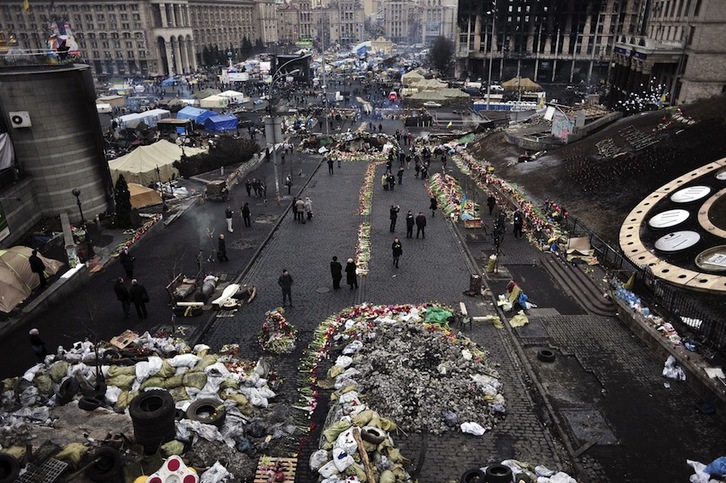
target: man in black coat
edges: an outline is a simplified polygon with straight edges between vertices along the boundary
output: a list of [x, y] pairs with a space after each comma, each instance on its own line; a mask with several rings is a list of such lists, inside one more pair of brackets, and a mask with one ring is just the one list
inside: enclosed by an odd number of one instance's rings
[[226, 242], [224, 236], [224, 234], [220, 234], [219, 237], [218, 242], [218, 246], [217, 257], [220, 262], [225, 261], [229, 261], [229, 260], [227, 256], [226, 246]]
[[412, 212], [409, 210], [406, 216], [406, 238], [412, 238], [413, 236], [413, 229], [415, 222], [415, 218]]
[[129, 291], [130, 299], [134, 305], [139, 319], [144, 319], [148, 317], [148, 315], [145, 304], [149, 302], [149, 296], [144, 286], [138, 283], [136, 279], [132, 279], [132, 285]]
[[337, 256], [333, 256], [332, 260], [330, 264], [331, 275], [333, 280], [333, 288], [337, 290], [341, 288], [340, 286], [340, 282], [342, 278], [342, 264], [338, 260]]
[[419, 212], [419, 213], [415, 220], [417, 231], [416, 238], [418, 239], [420, 234], [425, 240], [425, 227], [427, 223], [426, 216], [422, 213], [424, 212]]
[[251, 214], [248, 202], [245, 202], [241, 210], [244, 222], [245, 227], [251, 227]]
[[391, 205], [390, 212], [390, 232], [395, 232], [395, 228], [397, 220], [398, 212], [400, 211], [400, 207], [396, 205]]
[[116, 282], [114, 286], [114, 291], [118, 299], [121, 303], [124, 316], [125, 319], [130, 319], [130, 306], [131, 304], [129, 290], [126, 288], [123, 277], [119, 277]]
[[289, 272], [285, 269], [282, 273], [278, 280], [278, 285], [281, 287], [283, 296], [283, 302], [282, 306], [285, 307], [286, 299], [289, 303], [289, 307], [294, 307], [292, 303], [291, 296], [291, 289], [293, 282], [293, 280]]
[[32, 272], [38, 274], [40, 283], [40, 288], [43, 289], [46, 287], [46, 278], [44, 272], [46, 268], [43, 262], [37, 255], [37, 251], [33, 250], [31, 255], [28, 259], [30, 266]]

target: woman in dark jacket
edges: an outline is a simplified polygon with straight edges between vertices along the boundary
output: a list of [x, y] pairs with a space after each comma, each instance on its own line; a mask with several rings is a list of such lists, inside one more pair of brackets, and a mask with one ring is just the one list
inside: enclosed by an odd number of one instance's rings
[[400, 240], [397, 236], [392, 243], [392, 248], [393, 262], [396, 268], [400, 267], [399, 266], [399, 259], [402, 254], [402, 245]]
[[347, 264], [345, 268], [347, 284], [349, 285], [351, 290], [358, 288], [357, 277], [357, 268], [352, 258], [348, 258]]
[[437, 201], [435, 197], [431, 197], [430, 202], [430, 209], [432, 212], [432, 218], [433, 218], [437, 209]]

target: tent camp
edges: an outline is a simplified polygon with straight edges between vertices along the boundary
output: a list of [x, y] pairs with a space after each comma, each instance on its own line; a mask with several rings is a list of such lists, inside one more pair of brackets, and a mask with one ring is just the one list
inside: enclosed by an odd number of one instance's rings
[[208, 88], [197, 92], [192, 95], [197, 99], [201, 99], [200, 100], [213, 95], [217, 95], [221, 93], [221, 91], [217, 89]]
[[[166, 181], [178, 175], [177, 169], [172, 166], [173, 162], [180, 160], [182, 155], [182, 148], [164, 139], [152, 145], [139, 147], [130, 153], [109, 162], [109, 167], [114, 184], [122, 173], [128, 183], [136, 183], [146, 186], [159, 180]], [[183, 152], [188, 156], [193, 156], [206, 151], [204, 149], [187, 147]]]
[[516, 91], [520, 90], [525, 91], [541, 91], [541, 86], [528, 78], [516, 77], [502, 83], [501, 85], [505, 90], [510, 91]]
[[98, 103], [96, 104], [97, 108], [97, 112], [100, 114], [103, 113], [111, 113], [113, 109], [111, 105], [111, 104], [102, 103]]
[[205, 108], [222, 108], [227, 107], [230, 101], [229, 97], [224, 97], [220, 95], [214, 95], [201, 99], [200, 100], [200, 107]]
[[[32, 248], [21, 246], [17, 246], [7, 249], [0, 249], [0, 311], [7, 313], [11, 311], [19, 304], [25, 300], [40, 283], [38, 275], [32, 272], [28, 259], [32, 253]], [[65, 263], [55, 260], [46, 258], [39, 254], [38, 255], [46, 267], [45, 272], [46, 277], [54, 276]]]
[[150, 188], [134, 183], [128, 183], [128, 187], [130, 194], [131, 207], [134, 209], [138, 209], [159, 204], [161, 204], [162, 200], [158, 192]]
[[404, 86], [409, 86], [425, 79], [423, 75], [414, 70], [401, 75], [401, 81]]
[[439, 81], [438, 79], [424, 79], [419, 81], [411, 85], [420, 91], [434, 91], [443, 89], [448, 87], [447, 83]]
[[186, 106], [177, 113], [176, 118], [179, 119], [190, 119], [194, 122], [198, 124], [203, 124], [206, 119], [215, 115], [214, 111], [211, 111], [190, 106]]
[[154, 109], [139, 113], [134, 113], [118, 117], [122, 127], [134, 129], [142, 122], [148, 126], [156, 126], [158, 121], [165, 118], [169, 118], [171, 114], [170, 111], [163, 109]]
[[117, 95], [112, 95], [108, 96], [102, 96], [96, 99], [96, 103], [106, 103], [110, 104], [114, 107], [123, 107], [126, 105], [126, 101], [125, 97]]
[[236, 129], [238, 124], [238, 120], [236, 116], [229, 114], [225, 115], [219, 115], [210, 117], [205, 120], [204, 125], [204, 129], [210, 131], [215, 132], [219, 132]]
[[244, 97], [243, 93], [231, 90], [229, 90], [219, 94], [219, 96], [228, 98], [230, 103], [245, 103], [248, 99]]

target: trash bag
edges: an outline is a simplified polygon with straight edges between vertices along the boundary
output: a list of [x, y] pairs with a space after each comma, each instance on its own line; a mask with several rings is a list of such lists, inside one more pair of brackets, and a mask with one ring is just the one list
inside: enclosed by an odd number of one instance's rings
[[723, 477], [726, 473], [726, 457], [723, 456], [716, 459], [706, 466], [703, 471], [707, 473], [712, 476], [719, 477]]
[[486, 430], [482, 426], [475, 422], [465, 422], [461, 424], [461, 428], [462, 432], [475, 435], [476, 436], [480, 436], [484, 434]]
[[674, 356], [670, 355], [666, 361], [665, 366], [663, 370], [662, 375], [671, 379], [683, 381], [687, 378], [682, 368], [678, 365], [676, 360]]
[[310, 458], [310, 467], [312, 471], [318, 470], [320, 468], [328, 462], [328, 452], [322, 449], [313, 453]]
[[427, 310], [424, 318], [425, 322], [430, 323], [445, 324], [448, 320], [453, 314], [445, 309], [437, 307], [432, 307]]

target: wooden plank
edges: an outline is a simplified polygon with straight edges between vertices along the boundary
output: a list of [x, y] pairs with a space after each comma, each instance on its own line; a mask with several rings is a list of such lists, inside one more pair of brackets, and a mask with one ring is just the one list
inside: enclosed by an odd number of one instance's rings
[[461, 302], [459, 303], [460, 309], [460, 311], [463, 316], [468, 316], [468, 312], [465, 303]]
[[284, 464], [285, 468], [284, 472], [285, 476], [283, 483], [294, 483], [297, 469], [297, 458], [272, 457], [266, 456], [262, 456], [259, 461], [255, 476], [254, 483], [271, 483], [275, 482], [274, 475], [268, 475], [270, 465], [274, 467], [278, 463]]

